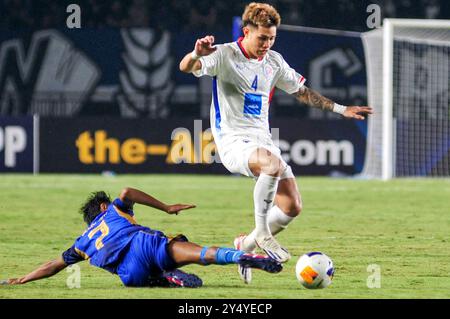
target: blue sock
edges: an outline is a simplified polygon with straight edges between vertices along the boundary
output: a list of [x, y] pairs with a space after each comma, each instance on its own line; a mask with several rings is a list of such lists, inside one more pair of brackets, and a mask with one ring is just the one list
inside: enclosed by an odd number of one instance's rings
[[205, 255], [207, 251], [210, 248], [206, 246], [201, 250], [200, 258], [201, 262], [205, 265], [206, 265], [210, 264], [205, 260]]
[[230, 264], [234, 263], [234, 264], [238, 263], [239, 259], [244, 253], [243, 251], [238, 250], [230, 248], [218, 248], [215, 256], [216, 262], [214, 263], [221, 265]]

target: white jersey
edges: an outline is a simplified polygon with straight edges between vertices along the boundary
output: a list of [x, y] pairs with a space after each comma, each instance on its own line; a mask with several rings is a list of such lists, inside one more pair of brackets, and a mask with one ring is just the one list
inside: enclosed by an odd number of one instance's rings
[[268, 122], [270, 102], [275, 86], [290, 94], [297, 92], [304, 84], [305, 78], [290, 67], [279, 53], [269, 50], [262, 60], [250, 59], [239, 41], [235, 42], [217, 45], [217, 49], [214, 53], [200, 58], [202, 68], [194, 73], [195, 76], [209, 75], [213, 77], [213, 87], [211, 109], [211, 127], [216, 143], [220, 143], [221, 138], [233, 135], [251, 135], [270, 138], [270, 131]]

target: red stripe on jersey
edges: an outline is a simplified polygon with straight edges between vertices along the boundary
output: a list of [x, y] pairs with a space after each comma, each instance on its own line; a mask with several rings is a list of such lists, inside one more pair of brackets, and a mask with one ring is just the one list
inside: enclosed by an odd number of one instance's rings
[[[250, 59], [250, 58], [247, 52], [242, 45], [242, 43], [241, 43], [244, 38], [245, 37], [239, 37], [237, 41], [238, 46], [241, 50], [244, 56], [248, 59]], [[262, 59], [263, 58], [258, 58], [258, 61], [261, 61]]]
[[239, 37], [237, 41], [237, 43], [243, 54], [247, 59], [251, 59], [250, 58], [248, 54], [244, 48], [241, 43], [244, 38], [243, 37]]
[[274, 94], [275, 88], [275, 87], [270, 91], [269, 100], [269, 106], [271, 102]]

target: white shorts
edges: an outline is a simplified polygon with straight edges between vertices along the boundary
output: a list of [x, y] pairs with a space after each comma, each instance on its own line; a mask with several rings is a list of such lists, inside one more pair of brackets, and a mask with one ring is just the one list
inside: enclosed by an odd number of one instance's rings
[[238, 173], [250, 177], [255, 177], [251, 171], [248, 164], [251, 155], [256, 149], [261, 148], [267, 149], [269, 151], [274, 155], [279, 158], [282, 164], [285, 169], [283, 173], [280, 177], [280, 179], [289, 178], [295, 178], [290, 167], [282, 158], [280, 149], [276, 146], [270, 138], [258, 138], [247, 136], [225, 136], [221, 138], [219, 143], [216, 143], [222, 163], [231, 173], [236, 174]]

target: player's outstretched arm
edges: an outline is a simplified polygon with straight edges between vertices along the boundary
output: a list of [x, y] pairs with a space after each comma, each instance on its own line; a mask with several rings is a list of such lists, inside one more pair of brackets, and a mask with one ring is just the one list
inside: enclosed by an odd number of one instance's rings
[[28, 282], [50, 277], [56, 274], [68, 266], [60, 256], [59, 258], [48, 262], [42, 265], [30, 273], [20, 278], [13, 278], [0, 281], [1, 284], [6, 285], [13, 285], [24, 284]]
[[146, 193], [139, 190], [127, 187], [128, 188], [124, 188], [119, 196], [123, 203], [130, 207], [135, 203], [136, 203], [148, 206], [164, 211], [169, 214], [177, 214], [182, 210], [190, 209], [195, 207], [195, 205], [185, 204], [180, 204], [168, 205], [162, 202], [150, 195]]
[[312, 107], [321, 108], [319, 109], [331, 111], [342, 114], [345, 118], [354, 118], [360, 120], [364, 120], [366, 115], [373, 113], [371, 107], [365, 106], [347, 106], [347, 107], [340, 105], [325, 97], [321, 95], [317, 92], [305, 86], [304, 85], [301, 89], [294, 94], [299, 101]]
[[205, 37], [197, 40], [195, 44], [194, 50], [186, 55], [181, 61], [179, 67], [181, 72], [190, 73], [200, 70], [202, 66], [199, 60], [200, 56], [206, 56], [214, 52], [217, 48], [213, 46], [214, 42], [214, 36], [209, 35]]

